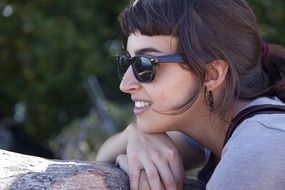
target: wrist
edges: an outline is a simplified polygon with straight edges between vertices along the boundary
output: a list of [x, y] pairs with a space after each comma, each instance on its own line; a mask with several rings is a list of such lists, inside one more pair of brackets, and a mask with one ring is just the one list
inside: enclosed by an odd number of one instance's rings
[[124, 135], [126, 138], [127, 139], [133, 135], [136, 130], [136, 128], [135, 124], [131, 123], [133, 124], [130, 124], [126, 127], [124, 131], [123, 130]]

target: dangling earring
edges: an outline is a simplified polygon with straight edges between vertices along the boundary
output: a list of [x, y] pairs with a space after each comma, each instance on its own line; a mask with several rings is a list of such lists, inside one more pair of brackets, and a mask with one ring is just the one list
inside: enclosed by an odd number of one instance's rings
[[214, 111], [214, 97], [212, 91], [208, 91], [206, 86], [205, 92], [206, 94], [206, 98], [207, 104], [211, 113], [212, 112]]

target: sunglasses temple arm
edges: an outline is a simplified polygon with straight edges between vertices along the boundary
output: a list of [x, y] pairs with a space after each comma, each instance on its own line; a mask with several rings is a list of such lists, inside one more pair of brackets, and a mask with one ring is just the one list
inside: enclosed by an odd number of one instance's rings
[[174, 62], [181, 63], [185, 62], [184, 58], [180, 55], [172, 55], [170, 56], [162, 56], [158, 58], [157, 62]]

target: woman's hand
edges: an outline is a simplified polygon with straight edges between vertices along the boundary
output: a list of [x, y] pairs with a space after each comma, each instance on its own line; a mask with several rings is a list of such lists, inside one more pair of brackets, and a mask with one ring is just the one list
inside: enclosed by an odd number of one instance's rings
[[141, 186], [146, 184], [146, 180], [143, 178], [146, 174], [148, 183], [151, 189], [182, 189], [184, 176], [184, 170], [183, 165], [178, 152], [172, 140], [165, 133], [155, 134], [148, 134], [142, 133], [133, 123], [127, 127], [126, 131], [128, 139], [127, 148], [127, 155], [119, 155], [116, 160], [116, 161], [120, 166], [129, 175], [131, 188], [133, 190], [141, 189]]
[[[150, 184], [149, 184], [145, 170], [141, 170], [140, 172], [139, 183], [139, 190], [151, 190]], [[122, 154], [117, 157], [116, 164], [118, 164], [122, 170], [124, 170], [127, 174], [128, 176], [129, 174], [129, 169], [127, 156], [126, 154]], [[161, 186], [162, 188], [160, 189], [164, 190], [163, 185], [161, 182]]]

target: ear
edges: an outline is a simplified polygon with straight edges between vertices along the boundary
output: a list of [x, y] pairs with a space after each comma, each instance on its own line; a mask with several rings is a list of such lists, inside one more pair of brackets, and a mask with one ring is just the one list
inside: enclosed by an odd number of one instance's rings
[[214, 60], [216, 61], [209, 62], [206, 67], [206, 78], [204, 84], [207, 88], [207, 90], [211, 91], [222, 85], [222, 84], [224, 81], [228, 71], [228, 65], [225, 61], [221, 60]]

